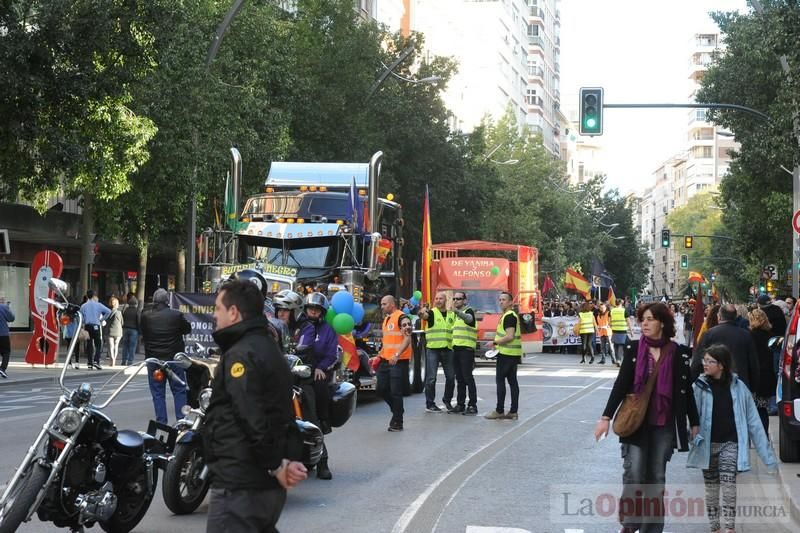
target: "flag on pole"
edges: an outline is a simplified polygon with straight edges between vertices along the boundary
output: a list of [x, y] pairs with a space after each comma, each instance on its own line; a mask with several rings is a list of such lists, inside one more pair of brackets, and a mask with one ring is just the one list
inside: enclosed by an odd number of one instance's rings
[[555, 289], [555, 285], [548, 273], [547, 274], [543, 283], [542, 288], [541, 290], [542, 294], [546, 296], [549, 292]]
[[353, 177], [349, 193], [348, 204], [349, 218], [353, 232], [357, 233], [361, 233], [361, 228], [359, 224], [358, 205], [359, 202], [356, 190], [355, 176]]
[[704, 309], [703, 300], [702, 285], [699, 284], [695, 304], [692, 322], [693, 334], [693, 346], [697, 346], [699, 339], [698, 337], [704, 321]]
[[591, 286], [588, 280], [576, 271], [567, 267], [565, 276], [564, 287], [575, 291], [584, 296], [588, 300], [591, 296], [590, 292]]
[[225, 213], [225, 224], [232, 232], [237, 232], [239, 228], [238, 215], [238, 208], [235, 204], [235, 200], [233, 192], [233, 183], [229, 172], [226, 178], [225, 197], [224, 205]]
[[422, 268], [421, 281], [422, 302], [428, 303], [432, 303], [431, 284], [432, 246], [430, 219], [429, 191], [426, 183], [423, 211], [422, 244], [422, 259], [421, 264]]
[[616, 306], [616, 299], [613, 287], [609, 287], [608, 292], [608, 297], [607, 299], [610, 306]]

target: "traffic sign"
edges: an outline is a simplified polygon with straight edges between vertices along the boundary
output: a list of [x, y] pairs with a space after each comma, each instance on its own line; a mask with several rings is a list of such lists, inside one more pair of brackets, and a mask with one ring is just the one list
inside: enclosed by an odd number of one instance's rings
[[763, 279], [778, 280], [778, 270], [776, 264], [769, 264], [764, 266], [762, 277]]
[[799, 234], [800, 234], [800, 210], [799, 210], [794, 213], [792, 220], [792, 225], [795, 231]]

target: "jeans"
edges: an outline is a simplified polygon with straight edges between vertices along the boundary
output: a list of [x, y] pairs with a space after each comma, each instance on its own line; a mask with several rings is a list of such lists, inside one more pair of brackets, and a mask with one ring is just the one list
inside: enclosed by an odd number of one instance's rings
[[600, 353], [603, 360], [604, 360], [606, 356], [613, 357], [611, 350], [610, 340], [608, 336], [599, 336], [600, 346]]
[[[153, 372], [157, 367], [148, 363], [148, 380], [155, 411], [156, 419], [159, 423], [167, 424], [168, 418], [166, 404], [166, 381], [169, 381], [170, 388], [174, 402], [176, 420], [182, 417], [181, 409], [187, 402], [186, 387], [165, 375], [163, 381], [156, 381], [153, 377]], [[170, 367], [176, 376], [185, 382], [186, 378], [184, 369], [171, 363]]]
[[121, 343], [122, 355], [122, 365], [129, 365], [134, 362], [136, 350], [138, 342], [139, 333], [137, 329], [131, 328], [123, 328], [123, 335]]
[[208, 510], [206, 533], [278, 533], [276, 527], [286, 500], [286, 489], [225, 489], [212, 486], [210, 490], [210, 498]]
[[4, 373], [6, 370], [9, 362], [10, 352], [10, 336], [4, 335], [0, 337], [0, 355], [2, 358], [2, 363], [0, 363], [0, 368]]
[[430, 406], [435, 405], [435, 390], [437, 379], [438, 366], [441, 361], [445, 376], [445, 383], [443, 401], [448, 405], [452, 400], [455, 387], [455, 373], [453, 363], [453, 354], [452, 350], [444, 348], [428, 348], [426, 353], [425, 370], [425, 386], [426, 406]]
[[392, 414], [391, 424], [402, 426], [404, 410], [403, 401], [403, 384], [407, 379], [409, 368], [409, 360], [399, 360], [395, 365], [391, 365], [385, 360], [381, 360], [376, 377], [377, 377], [376, 392], [390, 407]]
[[84, 327], [89, 334], [90, 338], [87, 344], [87, 364], [91, 364], [93, 360], [95, 364], [99, 365], [103, 345], [102, 340], [102, 331], [100, 325], [94, 324], [88, 324]]
[[591, 342], [593, 334], [591, 333], [580, 333], [581, 341], [581, 348], [582, 360], [588, 355], [594, 358], [594, 348], [592, 342]]
[[515, 413], [518, 411], [519, 391], [519, 386], [517, 378], [517, 366], [521, 361], [521, 357], [498, 354], [496, 358], [496, 377], [497, 399], [496, 411], [499, 413], [504, 413], [504, 405], [506, 393], [506, 387], [505, 382], [508, 381], [511, 394], [511, 400], [509, 413]]
[[[662, 533], [664, 526], [664, 494], [666, 466], [673, 453], [673, 429], [671, 425], [662, 427], [648, 426], [637, 433], [632, 441], [621, 445], [621, 452], [623, 460], [623, 489], [619, 507], [619, 519], [623, 526], [632, 530], [639, 529], [639, 533]], [[642, 515], [637, 515], [637, 509]]]
[[453, 354], [453, 358], [457, 388], [457, 398], [456, 402], [458, 406], [465, 406], [467, 391], [469, 391], [469, 406], [477, 406], [477, 399], [476, 386], [473, 373], [475, 363], [474, 358], [474, 350], [469, 348], [459, 347], [454, 347]]

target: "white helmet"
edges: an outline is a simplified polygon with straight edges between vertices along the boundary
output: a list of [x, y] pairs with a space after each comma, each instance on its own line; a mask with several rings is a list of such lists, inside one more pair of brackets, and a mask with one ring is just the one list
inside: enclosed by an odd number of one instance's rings
[[273, 298], [273, 306], [276, 311], [280, 309], [285, 309], [299, 313], [303, 306], [303, 300], [302, 296], [295, 292], [288, 289], [285, 289], [278, 292]]
[[312, 292], [307, 295], [304, 303], [304, 307], [313, 306], [319, 307], [323, 309], [323, 311], [327, 311], [330, 305], [328, 300], [326, 296], [319, 292]]

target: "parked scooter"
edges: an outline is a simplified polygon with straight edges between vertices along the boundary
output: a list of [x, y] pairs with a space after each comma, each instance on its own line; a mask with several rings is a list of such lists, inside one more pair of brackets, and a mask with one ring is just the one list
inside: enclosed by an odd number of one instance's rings
[[[97, 523], [107, 532], [128, 533], [139, 523], [150, 506], [157, 483], [157, 470], [154, 463], [163, 458], [164, 447], [151, 435], [130, 430], [118, 430], [112, 421], [103, 411], [133, 379], [146, 364], [157, 365], [166, 376], [176, 378], [165, 362], [152, 358], [138, 365], [132, 374], [101, 403], [94, 403], [95, 391], [90, 383], [83, 383], [72, 391], [65, 387], [64, 378], [73, 356], [79, 338], [76, 334], [70, 343], [59, 381], [63, 393], [6, 488], [0, 500], [0, 533], [12, 533], [36, 513], [41, 521], [78, 532]], [[53, 277], [48, 284], [59, 299], [39, 298], [58, 310], [59, 321], [76, 320], [79, 330], [84, 320], [78, 306], [69, 303], [65, 295], [67, 283]]]

